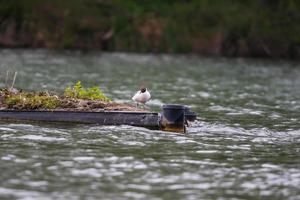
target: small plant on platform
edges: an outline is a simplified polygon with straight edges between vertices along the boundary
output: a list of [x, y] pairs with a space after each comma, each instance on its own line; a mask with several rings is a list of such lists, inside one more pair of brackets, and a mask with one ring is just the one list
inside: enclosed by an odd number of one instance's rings
[[5, 97], [4, 102], [9, 108], [30, 109], [54, 109], [59, 105], [59, 101], [57, 97], [43, 94], [38, 94], [40, 95], [28, 93], [22, 92], [23, 93], [15, 94], [10, 94]]
[[84, 88], [81, 84], [81, 81], [79, 81], [72, 87], [67, 87], [64, 92], [64, 96], [74, 98], [82, 99], [97, 100], [106, 101], [106, 102], [110, 101], [110, 99], [104, 95], [102, 91], [97, 87]]

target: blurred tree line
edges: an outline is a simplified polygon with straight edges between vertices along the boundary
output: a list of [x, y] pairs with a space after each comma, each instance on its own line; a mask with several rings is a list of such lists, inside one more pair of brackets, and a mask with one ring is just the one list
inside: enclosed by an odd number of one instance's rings
[[185, 53], [196, 53], [212, 55], [241, 56], [261, 56], [300, 58], [300, 0], [294, 0], [65, 0], [0, 0], [0, 46], [14, 48], [24, 47], [37, 48], [72, 49], [116, 51]]

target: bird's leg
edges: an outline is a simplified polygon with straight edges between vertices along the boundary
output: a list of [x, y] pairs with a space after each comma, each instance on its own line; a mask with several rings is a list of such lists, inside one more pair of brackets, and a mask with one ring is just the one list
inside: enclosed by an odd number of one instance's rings
[[136, 104], [136, 108], [138, 108], [138, 101]]

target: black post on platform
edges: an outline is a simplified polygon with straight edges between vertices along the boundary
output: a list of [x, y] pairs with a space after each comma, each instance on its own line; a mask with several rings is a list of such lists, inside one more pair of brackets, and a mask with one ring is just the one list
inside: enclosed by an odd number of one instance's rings
[[162, 126], [162, 130], [168, 131], [185, 133], [186, 131], [185, 123], [186, 121], [185, 117], [186, 107], [185, 105], [171, 104], [166, 104], [168, 105], [163, 105], [162, 110], [163, 108], [162, 115], [162, 120], [161, 124]]

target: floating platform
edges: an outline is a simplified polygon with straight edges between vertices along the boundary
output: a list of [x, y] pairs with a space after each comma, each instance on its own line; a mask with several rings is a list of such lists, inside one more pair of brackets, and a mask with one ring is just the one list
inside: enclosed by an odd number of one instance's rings
[[103, 125], [128, 125], [141, 127], [145, 127], [151, 129], [162, 130], [182, 133], [186, 133], [186, 127], [187, 121], [192, 121], [196, 119], [196, 113], [190, 111], [186, 106], [180, 105], [164, 105], [162, 113], [152, 112], [128, 111], [102, 111], [98, 112], [80, 111], [57, 111], [19, 110], [0, 110], [0, 120], [27, 121], [59, 122], [74, 123], [83, 123]]

